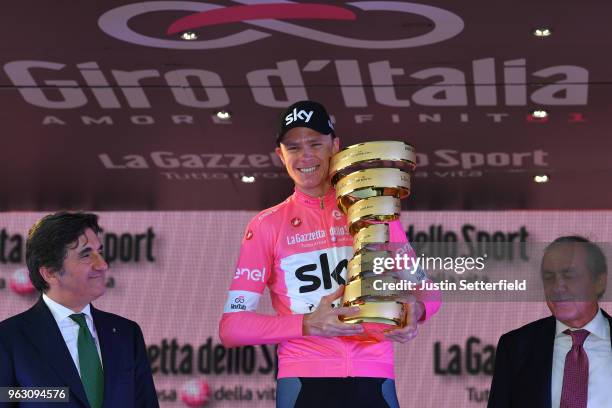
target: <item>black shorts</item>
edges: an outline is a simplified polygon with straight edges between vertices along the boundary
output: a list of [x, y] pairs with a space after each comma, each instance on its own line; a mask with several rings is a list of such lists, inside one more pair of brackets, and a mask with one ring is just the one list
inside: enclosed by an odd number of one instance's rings
[[394, 380], [382, 378], [358, 377], [334, 378], [325, 378], [294, 377], [278, 379], [277, 383], [276, 408], [341, 408], [345, 407], [356, 408], [399, 408]]

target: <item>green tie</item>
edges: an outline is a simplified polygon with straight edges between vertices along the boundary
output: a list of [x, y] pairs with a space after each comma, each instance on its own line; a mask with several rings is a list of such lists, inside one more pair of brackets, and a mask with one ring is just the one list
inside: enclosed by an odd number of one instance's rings
[[92, 408], [100, 408], [102, 405], [104, 390], [104, 380], [103, 373], [95, 341], [88, 328], [84, 313], [79, 314], [73, 314], [69, 317], [79, 325], [78, 341], [77, 339], [78, 349], [78, 355], [81, 379], [89, 402]]

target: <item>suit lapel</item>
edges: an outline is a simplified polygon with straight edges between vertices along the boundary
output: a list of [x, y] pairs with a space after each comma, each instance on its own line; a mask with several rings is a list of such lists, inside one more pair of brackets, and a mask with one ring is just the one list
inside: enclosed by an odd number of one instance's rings
[[41, 297], [27, 315], [27, 325], [26, 332], [32, 334], [32, 336], [28, 336], [31, 342], [39, 351], [42, 360], [47, 362], [62, 381], [80, 402], [89, 407], [88, 401], [79, 375], [62, 335], [53, 316]]
[[534, 340], [533, 350], [537, 350], [536, 353], [537, 358], [534, 362], [534, 381], [539, 384], [537, 388], [540, 393], [538, 400], [542, 403], [536, 406], [551, 407], [551, 399], [552, 363], [553, 357], [554, 343], [556, 327], [556, 319], [552, 316], [543, 321], [541, 330]]
[[120, 334], [114, 326], [111, 319], [105, 314], [97, 310], [91, 304], [91, 310], [100, 344], [104, 375], [104, 406], [108, 406], [107, 404], [112, 400], [112, 390], [115, 389], [114, 382], [117, 378], [119, 360], [121, 353]]

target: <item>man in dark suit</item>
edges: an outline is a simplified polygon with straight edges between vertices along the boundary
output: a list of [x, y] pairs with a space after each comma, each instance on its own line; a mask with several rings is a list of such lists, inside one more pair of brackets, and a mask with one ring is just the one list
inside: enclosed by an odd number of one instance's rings
[[547, 304], [553, 316], [539, 320], [505, 334], [500, 338], [497, 349], [494, 374], [489, 397], [489, 408], [531, 407], [546, 408], [600, 408], [612, 406], [612, 318], [600, 308], [598, 302], [605, 292], [607, 277], [607, 268], [605, 255], [597, 245], [580, 236], [560, 237], [547, 247], [542, 260], [541, 271]]
[[[31, 282], [43, 294], [33, 307], [0, 323], [0, 387], [69, 387], [69, 402], [59, 405], [77, 408], [120, 408], [159, 407], [141, 330], [135, 322], [94, 308], [90, 303], [105, 293], [105, 277], [108, 267], [103, 255], [101, 242], [98, 235], [101, 231], [95, 214], [61, 212], [46, 216], [36, 223], [29, 232], [26, 244], [26, 259]], [[44, 407], [58, 405], [38, 402], [0, 403], [0, 407]]]

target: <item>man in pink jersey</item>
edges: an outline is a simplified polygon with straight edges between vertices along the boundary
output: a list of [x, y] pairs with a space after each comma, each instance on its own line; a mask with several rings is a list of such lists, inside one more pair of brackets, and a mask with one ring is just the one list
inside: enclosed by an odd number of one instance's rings
[[[338, 316], [348, 316], [357, 312], [357, 308], [333, 307], [341, 298], [346, 282], [348, 261], [353, 255], [352, 238], [348, 231], [346, 217], [336, 207], [335, 193], [328, 178], [330, 158], [339, 151], [339, 142], [326, 109], [321, 104], [311, 101], [301, 101], [292, 105], [282, 114], [276, 152], [295, 184], [294, 193], [282, 203], [261, 212], [251, 220], [245, 232], [236, 269], [220, 324], [220, 338], [226, 347], [263, 344], [278, 344], [278, 362], [277, 407], [337, 407], [341, 404], [353, 407], [398, 407], [394, 379], [393, 342], [407, 342], [416, 336], [417, 324], [437, 313], [440, 303], [435, 294], [426, 301], [412, 301], [405, 327], [388, 330], [382, 342], [366, 342], [355, 336], [363, 333], [362, 325], [343, 323]], [[276, 315], [266, 315], [256, 312], [258, 301], [267, 285]], [[390, 242], [404, 243], [411, 250], [399, 220], [390, 223]]]

